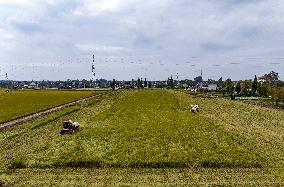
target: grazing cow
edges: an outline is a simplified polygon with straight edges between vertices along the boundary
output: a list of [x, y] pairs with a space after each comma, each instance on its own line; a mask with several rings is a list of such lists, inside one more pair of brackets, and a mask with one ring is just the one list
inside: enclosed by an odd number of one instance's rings
[[199, 105], [191, 105], [191, 112], [196, 113], [194, 112], [199, 112]]

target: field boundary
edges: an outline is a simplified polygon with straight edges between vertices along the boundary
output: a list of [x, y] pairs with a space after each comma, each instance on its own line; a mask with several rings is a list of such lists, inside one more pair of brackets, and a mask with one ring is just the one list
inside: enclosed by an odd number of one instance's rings
[[71, 102], [61, 105], [55, 107], [42, 111], [32, 114], [16, 119], [0, 124], [0, 131], [2, 131], [6, 129], [14, 126], [20, 124], [30, 121], [35, 119], [58, 111], [68, 107], [74, 106], [80, 103], [87, 102], [85, 101], [90, 100], [98, 97], [98, 98], [103, 96], [104, 95], [109, 94], [107, 93], [103, 93], [95, 95], [89, 97], [83, 98], [76, 101]]

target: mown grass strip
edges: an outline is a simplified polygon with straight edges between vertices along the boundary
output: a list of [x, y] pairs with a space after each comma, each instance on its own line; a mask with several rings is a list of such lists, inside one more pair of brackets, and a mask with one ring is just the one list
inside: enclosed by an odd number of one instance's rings
[[21, 117], [41, 111], [49, 109], [60, 105], [78, 100], [81, 98], [89, 97], [95, 94], [98, 94], [102, 92], [82, 91], [15, 91], [17, 92], [0, 93], [0, 124]]
[[5, 172], [0, 173], [0, 180], [3, 185], [10, 186], [77, 186], [75, 185], [84, 186], [281, 186], [284, 184], [282, 178], [273, 175], [266, 170], [260, 169], [244, 169], [240, 168], [232, 169], [188, 168], [176, 169], [147, 169], [127, 168], [123, 169], [119, 168], [89, 169], [65, 169], [25, 169], [15, 170], [9, 173]]
[[22, 117], [2, 124], [0, 124], [0, 131], [4, 130], [13, 126], [26, 122], [36, 119], [41, 117], [58, 111], [68, 107], [73, 107], [71, 106], [77, 105], [83, 102], [85, 102], [92, 99], [98, 99], [104, 95], [108, 93], [107, 92], [98, 94], [76, 101], [64, 104], [47, 110], [38, 112], [37, 113]]

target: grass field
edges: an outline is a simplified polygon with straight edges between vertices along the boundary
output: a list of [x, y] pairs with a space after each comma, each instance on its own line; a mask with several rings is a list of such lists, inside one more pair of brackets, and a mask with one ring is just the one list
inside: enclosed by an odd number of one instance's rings
[[270, 99], [261, 99], [259, 100], [243, 100], [243, 102], [250, 104], [257, 105], [265, 107], [275, 108], [278, 109], [276, 108], [280, 109], [284, 109], [284, 102], [279, 102], [277, 106], [276, 106], [274, 101]]
[[[59, 184], [68, 186], [76, 184], [81, 185], [137, 185], [141, 186], [186, 185], [282, 185], [284, 158], [283, 140], [284, 126], [284, 112], [279, 110], [263, 108], [239, 102], [222, 99], [215, 99], [195, 98], [183, 92], [175, 91], [142, 91], [120, 91], [98, 102], [94, 101], [70, 108], [8, 130], [0, 134], [0, 155], [1, 163], [0, 184], [9, 185], [50, 185]], [[70, 118], [81, 123], [81, 130], [72, 136], [59, 136], [61, 121]], [[197, 114], [190, 113], [189, 104], [200, 104], [201, 112]]]
[[1, 123], [37, 112], [57, 106], [63, 104], [77, 100], [81, 98], [88, 97], [95, 93], [91, 91], [44, 91], [26, 90], [24, 91], [19, 91], [11, 92], [7, 93], [3, 91], [0, 91], [0, 123]]
[[0, 93], [2, 93], [6, 91], [8, 89], [0, 88]]

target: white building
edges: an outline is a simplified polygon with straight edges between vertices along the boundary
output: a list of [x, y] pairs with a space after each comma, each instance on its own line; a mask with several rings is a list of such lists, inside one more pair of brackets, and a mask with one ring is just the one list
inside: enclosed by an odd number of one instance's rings
[[214, 91], [217, 90], [217, 86], [218, 88], [217, 84], [209, 84], [207, 89], [210, 91]]

